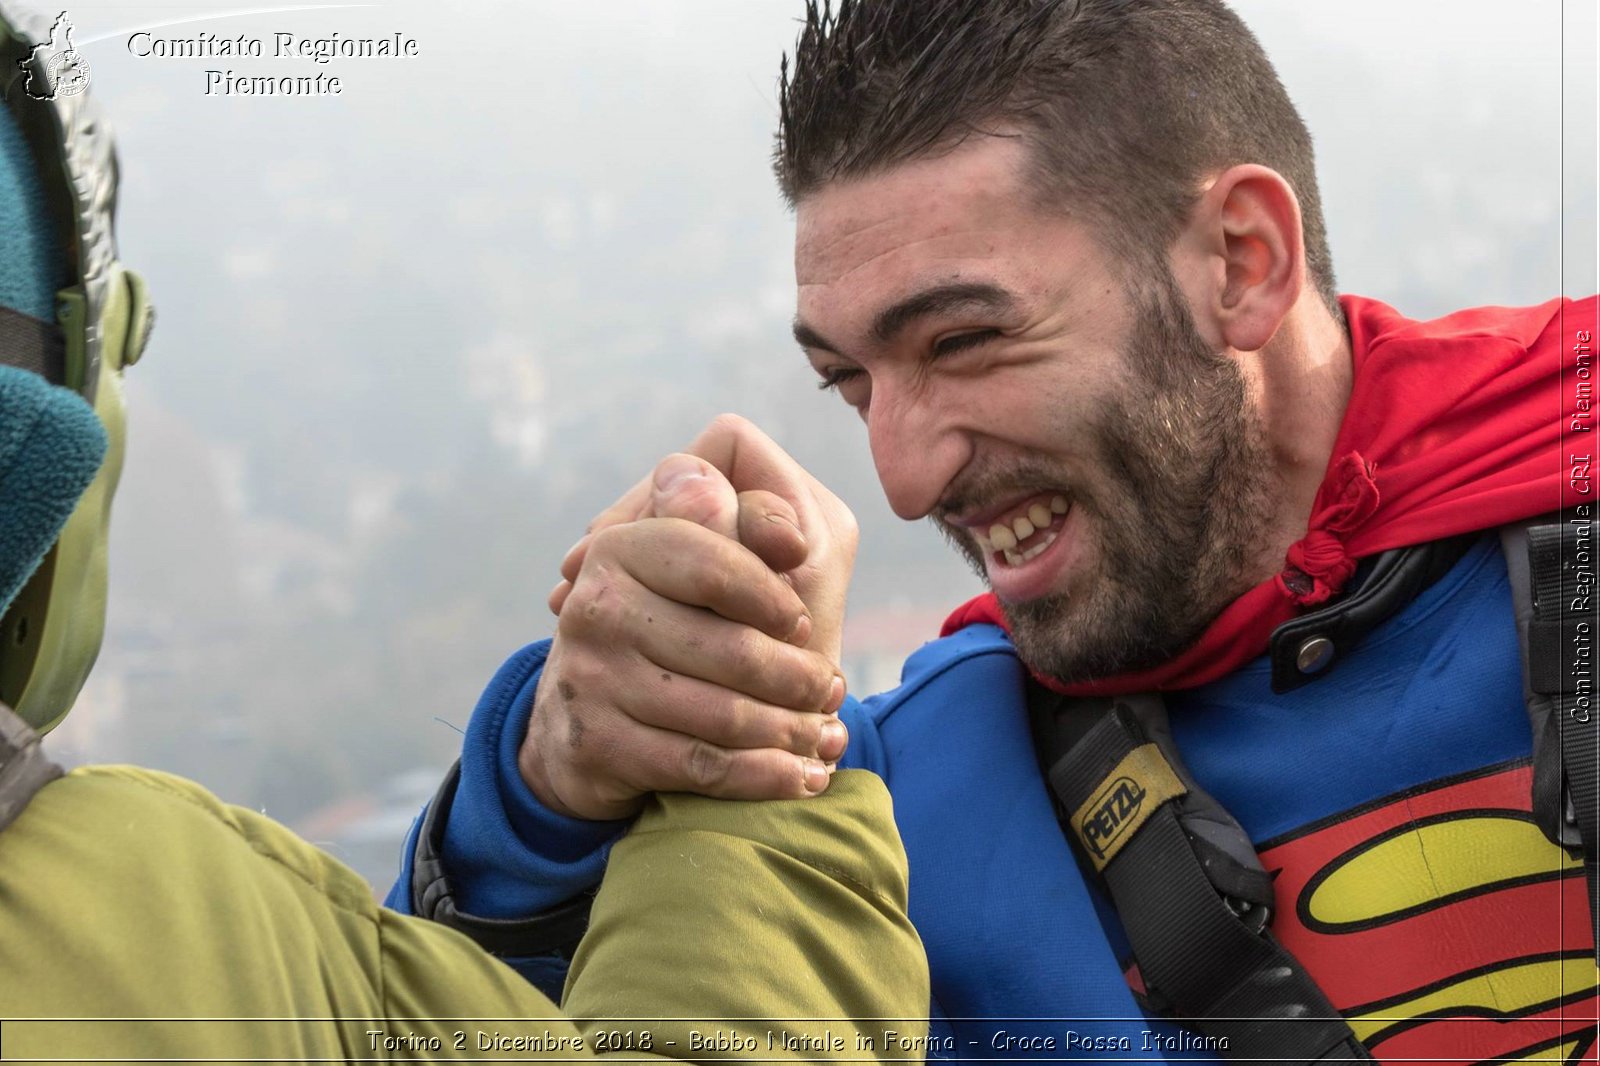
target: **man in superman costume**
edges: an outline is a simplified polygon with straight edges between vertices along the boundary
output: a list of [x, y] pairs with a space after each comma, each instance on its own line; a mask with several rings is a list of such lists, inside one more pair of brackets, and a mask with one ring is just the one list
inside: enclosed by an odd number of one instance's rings
[[[612, 842], [648, 792], [684, 790], [742, 800], [820, 793], [830, 765], [874, 769], [889, 785], [911, 864], [911, 910], [932, 965], [934, 1056], [960, 1058], [1315, 1061], [1594, 1061], [1598, 974], [1582, 863], [1535, 824], [1533, 751], [1514, 593], [1527, 585], [1526, 552], [1501, 547], [1514, 524], [1561, 512], [1588, 540], [1564, 634], [1581, 646], [1594, 581], [1592, 365], [1596, 299], [1468, 310], [1428, 323], [1334, 288], [1308, 134], [1255, 39], [1217, 0], [868, 0], [809, 12], [782, 88], [777, 177], [797, 213], [798, 340], [821, 378], [861, 414], [887, 500], [903, 519], [930, 518], [991, 585], [906, 663], [900, 688], [858, 702], [834, 682], [839, 633], [823, 621], [845, 593], [855, 536], [836, 499], [746, 422], [724, 417], [600, 516], [563, 563], [555, 640], [526, 647], [501, 668], [474, 715], [459, 763], [414, 833], [392, 902], [496, 936], [530, 980], [554, 980]], [[1257, 965], [1250, 987], [1208, 980], [1235, 943], [1168, 920], [1194, 879], [1285, 966]], [[1109, 722], [1134, 738], [1088, 778], [1058, 777], [1054, 735], [1093, 747]], [[1230, 1015], [1310, 1019], [1265, 1055]], [[1136, 865], [1160, 825], [1175, 830], [1187, 863]], [[1237, 820], [1260, 863], [1229, 850], [1204, 792]]]

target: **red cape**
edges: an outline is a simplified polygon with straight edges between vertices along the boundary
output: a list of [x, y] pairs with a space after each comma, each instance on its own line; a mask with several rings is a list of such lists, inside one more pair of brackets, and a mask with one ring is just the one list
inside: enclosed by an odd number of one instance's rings
[[[1596, 501], [1589, 465], [1595, 456], [1594, 353], [1600, 298], [1556, 299], [1532, 308], [1489, 307], [1465, 310], [1431, 322], [1413, 322], [1381, 302], [1346, 295], [1341, 301], [1350, 328], [1354, 374], [1351, 397], [1303, 538], [1289, 548], [1283, 571], [1231, 602], [1190, 649], [1153, 669], [1069, 685], [1041, 676], [1046, 686], [1077, 696], [1192, 688], [1225, 676], [1266, 651], [1272, 630], [1304, 608], [1322, 603], [1342, 590], [1361, 558], [1387, 550], [1480, 530]], [[980, 622], [1010, 628], [998, 599], [990, 592], [965, 603], [946, 620], [941, 636]]]

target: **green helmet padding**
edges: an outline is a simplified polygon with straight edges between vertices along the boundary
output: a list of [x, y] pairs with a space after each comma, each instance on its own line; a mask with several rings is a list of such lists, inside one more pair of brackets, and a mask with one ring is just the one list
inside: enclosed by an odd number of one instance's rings
[[9, 705], [35, 729], [42, 732], [55, 726], [70, 710], [97, 657], [103, 635], [106, 609], [108, 529], [112, 500], [120, 475], [125, 449], [125, 431], [121, 371], [133, 315], [135, 283], [128, 280], [133, 274], [119, 269], [121, 283], [113, 287], [102, 319], [105, 355], [100, 362], [101, 379], [95, 392], [94, 410], [105, 430], [108, 444], [104, 460], [53, 547], [0, 623], [0, 701]]
[[7, 608], [51, 548], [99, 468], [107, 448], [107, 435], [93, 409], [77, 393], [48, 383], [36, 373], [14, 367], [0, 366], [0, 612]]
[[113, 232], [118, 167], [109, 131], [86, 92], [42, 101], [23, 92], [22, 64], [30, 63], [33, 43], [51, 38], [51, 21], [0, 0], [0, 89], [4, 89], [4, 105], [27, 144], [56, 236], [62, 282], [52, 301], [62, 383], [90, 404], [107, 437], [105, 458], [53, 545], [0, 619], [0, 698], [37, 730], [49, 729], [69, 711], [97, 656], [105, 624], [107, 537], [111, 502], [120, 475], [125, 433], [121, 371], [140, 357], [154, 318], [142, 279], [118, 263]]

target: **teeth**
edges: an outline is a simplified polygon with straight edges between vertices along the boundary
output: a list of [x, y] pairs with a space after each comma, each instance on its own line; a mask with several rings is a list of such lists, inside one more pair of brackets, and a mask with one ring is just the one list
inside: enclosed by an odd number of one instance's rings
[[1043, 536], [1038, 544], [1020, 553], [1013, 550], [1004, 550], [1002, 554], [1008, 566], [1020, 566], [1036, 557], [1048, 548], [1059, 536], [1059, 532], [1048, 532]]
[[[1026, 512], [1012, 519], [1009, 524], [998, 522], [991, 525], [986, 532], [978, 529], [971, 529], [972, 538], [983, 553], [990, 556], [998, 551], [1008, 565], [1018, 566], [1035, 557], [1056, 539], [1057, 533], [1049, 531], [1058, 516], [1066, 514], [1070, 508], [1068, 499], [1063, 495], [1055, 495], [1047, 502], [1037, 501], [1029, 506]], [[1041, 533], [1040, 542], [1023, 551], [1017, 551], [1020, 544]]]
[[1011, 528], [1005, 525], [997, 523], [990, 528], [988, 536], [993, 547], [1004, 552], [1010, 552], [1017, 547], [1018, 539]]
[[1045, 550], [1056, 540], [1059, 534], [1055, 533], [1050, 533], [1041, 539], [1040, 543], [1022, 553], [1022, 558], [1024, 562], [1028, 561], [1042, 553]]

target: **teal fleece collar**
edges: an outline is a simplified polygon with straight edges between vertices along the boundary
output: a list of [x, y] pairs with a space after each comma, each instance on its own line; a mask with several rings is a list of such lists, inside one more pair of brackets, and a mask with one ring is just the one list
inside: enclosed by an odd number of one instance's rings
[[65, 274], [66, 256], [51, 225], [44, 194], [29, 147], [17, 122], [4, 105], [0, 103], [0, 232], [3, 236], [4, 255], [0, 255], [0, 304], [35, 318], [54, 321], [54, 292], [71, 281]]
[[76, 392], [49, 384], [37, 375], [17, 368], [0, 366], [0, 614], [7, 608], [46, 555], [101, 465], [108, 444], [106, 433], [92, 407]]

